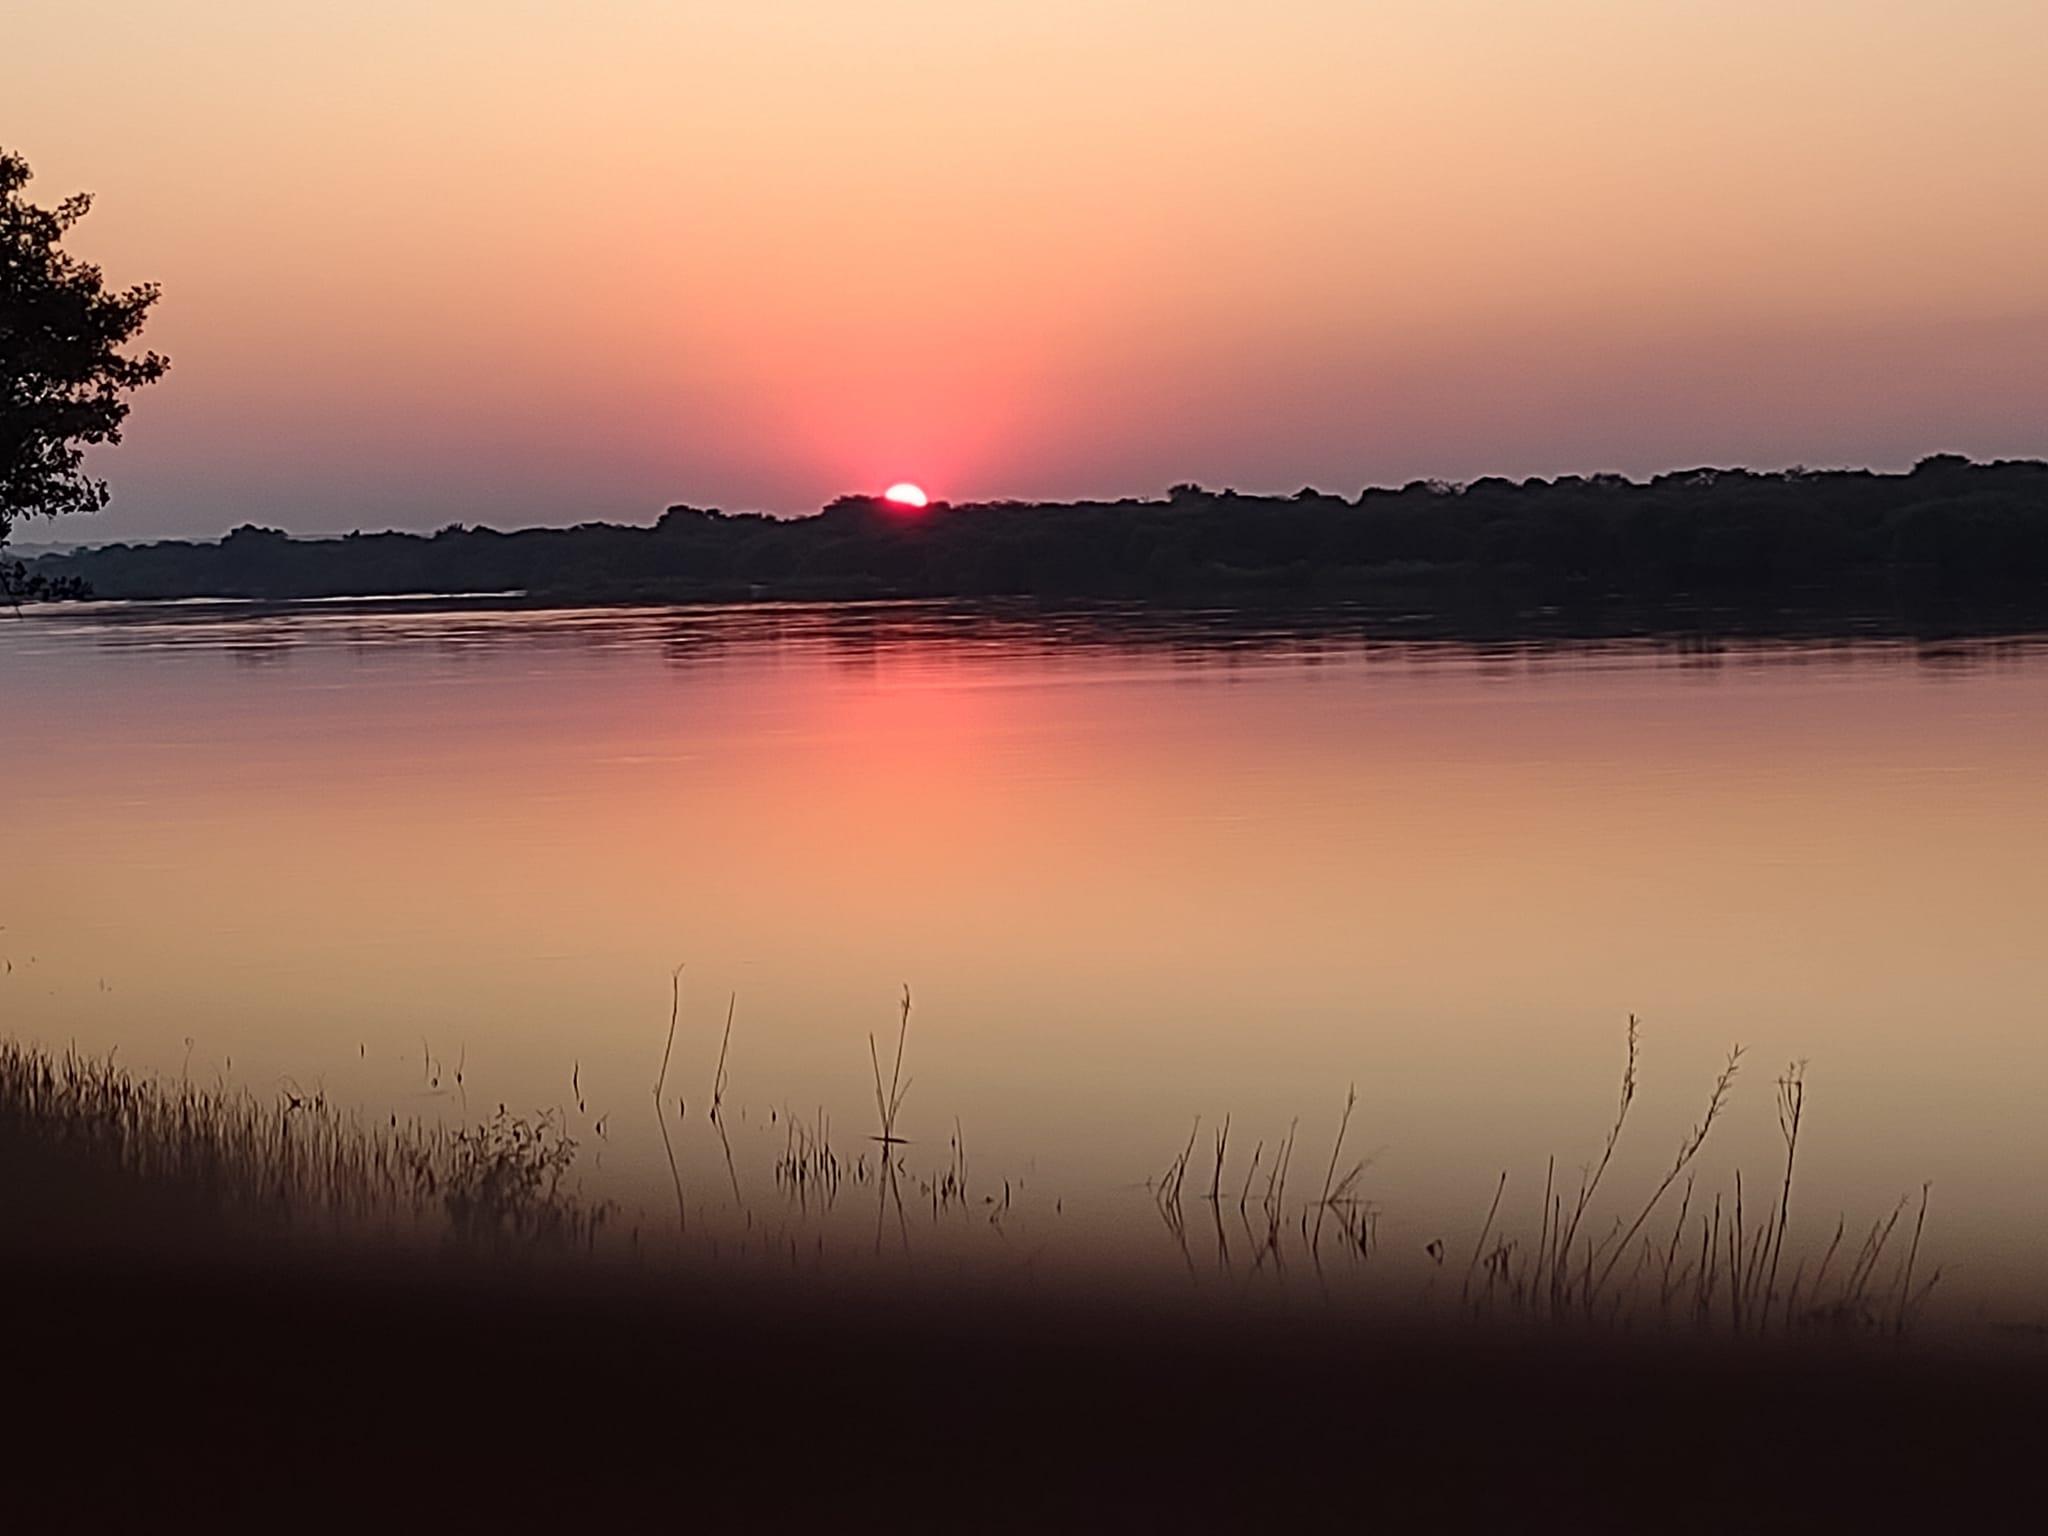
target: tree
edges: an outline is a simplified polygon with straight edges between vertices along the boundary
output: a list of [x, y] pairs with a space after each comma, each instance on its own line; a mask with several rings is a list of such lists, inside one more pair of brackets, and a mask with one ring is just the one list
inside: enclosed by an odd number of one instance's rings
[[123, 396], [163, 376], [169, 360], [153, 351], [130, 357], [122, 351], [137, 336], [160, 291], [154, 283], [109, 291], [98, 267], [61, 251], [60, 240], [91, 208], [90, 194], [76, 194], [45, 210], [21, 195], [33, 175], [23, 157], [0, 149], [0, 544], [17, 518], [95, 511], [109, 500], [106, 484], [84, 472], [85, 447], [117, 441], [130, 404]]

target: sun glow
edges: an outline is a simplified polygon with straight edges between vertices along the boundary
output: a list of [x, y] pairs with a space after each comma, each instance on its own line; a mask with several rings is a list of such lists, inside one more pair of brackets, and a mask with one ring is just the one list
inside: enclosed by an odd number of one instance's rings
[[888, 487], [883, 494], [884, 500], [898, 507], [914, 509], [920, 509], [928, 506], [928, 498], [924, 490], [916, 484], [908, 482], [899, 482]]

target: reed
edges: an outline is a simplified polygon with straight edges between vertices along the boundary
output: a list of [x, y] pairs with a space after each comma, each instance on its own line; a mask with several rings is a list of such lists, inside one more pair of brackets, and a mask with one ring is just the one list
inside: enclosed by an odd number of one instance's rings
[[[1743, 1048], [1733, 1047], [1710, 1089], [1706, 1109], [1683, 1137], [1671, 1163], [1626, 1221], [1618, 1217], [1597, 1240], [1583, 1231], [1634, 1099], [1639, 1059], [1639, 1025], [1631, 1018], [1616, 1118], [1569, 1206], [1553, 1192], [1555, 1159], [1551, 1160], [1532, 1260], [1516, 1240], [1492, 1235], [1506, 1175], [1496, 1189], [1460, 1299], [1473, 1310], [1578, 1322], [1689, 1318], [1696, 1326], [1741, 1334], [1905, 1331], [1940, 1275], [1938, 1270], [1914, 1291], [1913, 1280], [1928, 1194], [1924, 1188], [1913, 1243], [1881, 1282], [1906, 1203], [1872, 1226], [1844, 1271], [1834, 1267], [1848, 1227], [1842, 1220], [1816, 1266], [1795, 1257], [1786, 1282], [1786, 1246], [1806, 1099], [1805, 1063], [1794, 1061], [1777, 1081], [1776, 1109], [1783, 1156], [1774, 1198], [1759, 1220], [1752, 1217], [1749, 1182], [1738, 1168], [1730, 1190], [1715, 1192], [1710, 1206], [1694, 1218], [1695, 1165], [1715, 1125], [1726, 1115], [1741, 1066]], [[1668, 1237], [1653, 1239], [1647, 1229], [1675, 1187], [1681, 1194]], [[1686, 1258], [1688, 1229], [1698, 1240]]]
[[[593, 1249], [614, 1208], [582, 1199], [574, 1177], [578, 1149], [557, 1111], [524, 1118], [507, 1110], [458, 1129], [349, 1112], [288, 1080], [269, 1098], [226, 1084], [152, 1080], [105, 1059], [0, 1042], [0, 1151], [32, 1153], [37, 1176], [75, 1170], [138, 1192], [137, 1205], [163, 1209], [159, 1191], [177, 1196], [176, 1208], [270, 1230], [340, 1234], [429, 1233], [458, 1244], [541, 1249]], [[1479, 1226], [1456, 1302], [1468, 1314], [1583, 1326], [1652, 1322], [1752, 1335], [1823, 1331], [1902, 1336], [1913, 1327], [1943, 1272], [1922, 1267], [1931, 1190], [1922, 1186], [1916, 1212], [1905, 1199], [1851, 1245], [1845, 1219], [1816, 1260], [1787, 1251], [1806, 1107], [1806, 1066], [1795, 1061], [1775, 1083], [1782, 1163], [1774, 1168], [1761, 1214], [1754, 1182], [1737, 1170], [1729, 1190], [1699, 1184], [1698, 1160], [1733, 1100], [1744, 1053], [1735, 1046], [1663, 1173], [1634, 1199], [1610, 1187], [1640, 1081], [1641, 1027], [1631, 1016], [1613, 1119], [1568, 1198], [1549, 1158], [1534, 1239], [1502, 1221], [1510, 1175], [1503, 1169]], [[878, 1240], [891, 1202], [909, 1250], [903, 1184], [935, 1222], [974, 1210], [1000, 1229], [1012, 1210], [1013, 1185], [971, 1198], [965, 1132], [956, 1116], [946, 1161], [925, 1176], [907, 1168], [899, 1117], [912, 1082], [905, 1072], [911, 993], [904, 989], [891, 1073], [881, 1073], [877, 1038], [868, 1036], [877, 1119], [873, 1152], [848, 1159], [834, 1147], [830, 1116], [771, 1112], [784, 1136], [772, 1173], [798, 1220], [824, 1215], [847, 1182], [878, 1184]], [[1340, 1112], [1321, 1184], [1306, 1198], [1289, 1193], [1300, 1118], [1278, 1139], [1257, 1141], [1239, 1176], [1230, 1162], [1234, 1119], [1224, 1114], [1205, 1147], [1219, 1267], [1236, 1265], [1222, 1222], [1230, 1185], [1253, 1259], [1244, 1280], [1299, 1253], [1319, 1271], [1331, 1227], [1359, 1262], [1380, 1254], [1378, 1209], [1361, 1191], [1369, 1160], [1345, 1157], [1359, 1096], [1353, 1084]], [[1171, 1161], [1146, 1185], [1191, 1271], [1182, 1206], [1204, 1121], [1197, 1115]], [[684, 1182], [664, 1103], [680, 1013], [680, 966], [654, 1095], [683, 1229]], [[752, 1233], [721, 1111], [736, 999], [729, 998], [710, 1113], [740, 1212]], [[588, 1114], [577, 1063], [570, 1081], [577, 1108]], [[443, 1075], [429, 1050], [422, 1048], [423, 1077]], [[1441, 1266], [1442, 1242], [1426, 1251]]]
[[868, 1036], [880, 1133], [873, 1138], [882, 1144], [884, 1165], [893, 1167], [891, 1148], [902, 1141], [895, 1133], [897, 1116], [911, 1085], [902, 1075], [908, 1023], [912, 1006], [910, 988], [906, 985], [903, 989], [900, 1008], [899, 1035], [889, 1089], [884, 1093], [875, 1038], [872, 1032]]
[[[1916, 1279], [1929, 1199], [1924, 1187], [1908, 1241], [1903, 1226], [1907, 1202], [1872, 1227], [1844, 1269], [1836, 1266], [1847, 1228], [1843, 1221], [1817, 1265], [1786, 1250], [1806, 1102], [1806, 1064], [1794, 1061], [1775, 1084], [1782, 1161], [1773, 1178], [1773, 1197], [1758, 1216], [1751, 1183], [1741, 1170], [1695, 1215], [1698, 1160], [1732, 1101], [1745, 1052], [1734, 1045], [1711, 1085], [1706, 1104], [1656, 1183], [1611, 1216], [1610, 1174], [1639, 1090], [1642, 1039], [1640, 1021], [1630, 1016], [1614, 1117], [1570, 1197], [1558, 1190], [1556, 1157], [1548, 1159], [1536, 1234], [1527, 1242], [1499, 1224], [1510, 1174], [1501, 1172], [1468, 1259], [1457, 1303], [1472, 1315], [1582, 1325], [1631, 1326], [1643, 1320], [1752, 1335], [1830, 1331], [1901, 1335], [1917, 1320], [1941, 1271]], [[1377, 1249], [1377, 1211], [1357, 1191], [1367, 1163], [1345, 1167], [1343, 1153], [1358, 1095], [1349, 1090], [1319, 1192], [1297, 1206], [1288, 1202], [1287, 1185], [1298, 1119], [1267, 1164], [1254, 1274], [1270, 1259], [1279, 1271], [1293, 1241], [1317, 1268], [1326, 1228], [1333, 1221], [1356, 1257], [1371, 1258]], [[1183, 1255], [1187, 1246], [1178, 1203], [1201, 1123], [1199, 1119], [1163, 1175], [1147, 1182]], [[1209, 1200], [1220, 1201], [1226, 1177], [1229, 1116], [1214, 1141]], [[1264, 1157], [1265, 1142], [1257, 1142], [1240, 1184], [1239, 1211], [1249, 1233], [1247, 1210]], [[1677, 1208], [1667, 1233], [1657, 1217], [1675, 1195]], [[1434, 1265], [1443, 1264], [1443, 1243], [1434, 1240], [1424, 1250]], [[1219, 1241], [1219, 1263], [1228, 1264], [1228, 1248]]]
[[438, 1230], [455, 1239], [558, 1247], [591, 1245], [610, 1212], [608, 1203], [584, 1203], [569, 1182], [577, 1148], [551, 1113], [528, 1119], [500, 1109], [484, 1124], [451, 1131], [411, 1120], [372, 1121], [288, 1082], [269, 1100], [230, 1086], [164, 1082], [129, 1072], [113, 1059], [52, 1052], [0, 1041], [0, 1142], [36, 1153], [50, 1178], [106, 1179], [183, 1197], [190, 1207], [247, 1227], [346, 1236], [374, 1232]]

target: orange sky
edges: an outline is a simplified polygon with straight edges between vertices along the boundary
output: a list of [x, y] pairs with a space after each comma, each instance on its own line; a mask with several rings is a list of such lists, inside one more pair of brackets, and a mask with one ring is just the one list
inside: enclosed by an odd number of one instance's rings
[[67, 537], [215, 531], [251, 519], [297, 529], [649, 517], [669, 500], [792, 511], [908, 476], [946, 497], [1151, 493], [1178, 479], [1270, 489], [1728, 462], [1901, 465], [1928, 451], [2048, 454], [2047, 10], [2036, 0], [1273, 0], [1045, 0], [716, 3], [359, 0], [349, 7], [14, 0], [0, 57], [0, 140], [31, 158], [42, 200], [89, 187], [101, 201], [73, 242], [121, 281], [155, 277], [167, 290], [150, 335], [176, 368], [139, 406], [111, 474], [116, 505]]

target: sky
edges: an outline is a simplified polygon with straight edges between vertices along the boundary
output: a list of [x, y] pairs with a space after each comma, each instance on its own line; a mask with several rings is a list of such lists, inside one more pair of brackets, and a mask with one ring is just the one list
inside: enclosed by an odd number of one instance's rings
[[98, 518], [17, 531], [30, 539], [211, 535], [248, 520], [292, 530], [649, 520], [670, 502], [794, 513], [907, 478], [948, 499], [1154, 494], [1182, 479], [1255, 491], [1719, 464], [1904, 467], [1930, 451], [2048, 457], [2048, 7], [2035, 0], [675, 0], [356, 0], [348, 6], [278, 6], [271, 0], [10, 0], [0, 67], [0, 143], [29, 157], [39, 202], [90, 189], [99, 201], [68, 243], [118, 281], [164, 285], [147, 337], [174, 370], [139, 398], [122, 448], [95, 456], [115, 499]]

